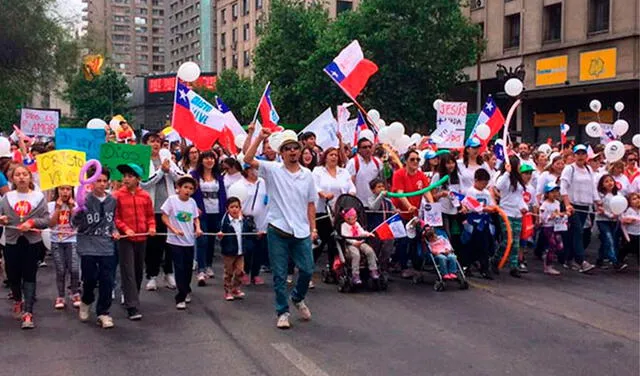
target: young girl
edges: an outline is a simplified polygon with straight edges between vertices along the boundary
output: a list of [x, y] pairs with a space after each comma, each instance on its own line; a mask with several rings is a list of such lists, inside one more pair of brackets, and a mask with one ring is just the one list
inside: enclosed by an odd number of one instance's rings
[[[562, 230], [562, 222], [566, 228], [566, 213], [560, 212], [560, 186], [553, 182], [548, 182], [544, 188], [544, 200], [540, 207], [540, 217], [542, 225], [542, 233], [546, 241], [547, 249], [543, 257], [544, 265], [544, 274], [557, 275], [561, 274], [552, 266], [554, 254], [561, 251], [563, 247], [561, 232]], [[558, 222], [560, 226], [557, 226]]]
[[[351, 258], [352, 274], [352, 281], [354, 285], [362, 284], [360, 277], [360, 252], [364, 253], [367, 260], [370, 273], [372, 279], [379, 279], [379, 274], [377, 264], [376, 256], [372, 248], [363, 240], [347, 239], [347, 250]], [[365, 231], [357, 221], [357, 214], [355, 209], [351, 208], [343, 214], [344, 222], [341, 226], [341, 235], [345, 237], [374, 237], [372, 233]]]
[[618, 266], [617, 257], [617, 247], [619, 239], [619, 235], [616, 230], [618, 216], [612, 213], [610, 207], [610, 203], [613, 198], [618, 195], [618, 190], [615, 179], [610, 174], [606, 174], [599, 179], [597, 189], [601, 199], [602, 205], [598, 207], [595, 219], [600, 233], [600, 238], [601, 244], [599, 250], [599, 256], [597, 264], [602, 266], [603, 270], [609, 267], [605, 262], [607, 258], [611, 264]]
[[620, 271], [626, 268], [627, 266], [624, 262], [627, 254], [632, 253], [638, 254], [640, 247], [640, 193], [635, 192], [630, 194], [629, 194], [627, 199], [629, 204], [628, 209], [623, 214], [621, 220], [623, 227], [623, 231], [625, 231], [629, 238], [625, 240], [618, 256], [618, 264], [619, 262], [618, 270]]
[[76, 237], [71, 226], [70, 220], [72, 211], [75, 207], [74, 195], [72, 186], [61, 186], [54, 189], [53, 201], [48, 203], [48, 210], [51, 215], [49, 225], [52, 229], [51, 240], [51, 249], [54, 259], [58, 294], [54, 305], [55, 309], [63, 309], [65, 306], [65, 289], [67, 274], [70, 278], [69, 290], [73, 308], [79, 308], [81, 302], [79, 280], [79, 258], [77, 252], [77, 248]]
[[521, 247], [518, 258], [519, 258], [519, 265], [518, 267], [521, 272], [527, 273], [528, 270], [524, 256], [523, 248], [533, 244], [534, 228], [534, 215], [537, 214], [538, 208], [538, 201], [536, 200], [535, 189], [532, 183], [533, 178], [533, 174], [535, 174], [534, 168], [527, 164], [522, 164], [520, 167], [520, 172], [525, 186], [525, 190], [523, 193], [523, 199], [528, 211], [527, 213], [523, 214], [522, 221], [522, 230], [520, 236]]
[[33, 245], [43, 241], [40, 232], [30, 230], [47, 228], [49, 223], [49, 216], [44, 196], [41, 192], [33, 190], [33, 178], [31, 173], [25, 166], [18, 166], [12, 171], [11, 178], [16, 189], [7, 193], [0, 201], [0, 224], [11, 226], [5, 228], [6, 238], [5, 258], [7, 275], [15, 303], [13, 309], [14, 315], [22, 320], [22, 329], [29, 329], [34, 327], [33, 314], [33, 305], [35, 300], [38, 247]]
[[425, 237], [429, 243], [430, 250], [434, 256], [440, 271], [444, 280], [452, 280], [457, 278], [457, 259], [450, 242], [447, 238], [437, 235], [434, 230], [431, 229], [426, 232]]

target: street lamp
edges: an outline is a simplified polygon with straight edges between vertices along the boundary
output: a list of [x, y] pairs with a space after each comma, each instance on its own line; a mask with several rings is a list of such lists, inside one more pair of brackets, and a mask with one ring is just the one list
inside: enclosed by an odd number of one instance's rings
[[508, 68], [501, 64], [497, 64], [498, 68], [496, 71], [496, 77], [498, 81], [503, 82], [508, 80], [512, 78], [516, 78], [523, 82], [526, 76], [526, 72], [524, 68], [524, 64], [519, 64], [516, 68], [510, 67]]

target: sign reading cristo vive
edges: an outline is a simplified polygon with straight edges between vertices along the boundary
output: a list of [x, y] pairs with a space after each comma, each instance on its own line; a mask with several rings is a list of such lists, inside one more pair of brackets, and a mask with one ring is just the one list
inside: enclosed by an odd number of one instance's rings
[[40, 189], [45, 190], [52, 189], [56, 187], [65, 185], [74, 186], [79, 186], [79, 173], [85, 163], [85, 153], [73, 150], [56, 150], [46, 153], [37, 155], [36, 158], [40, 180]]
[[112, 180], [122, 180], [122, 175], [117, 169], [118, 164], [119, 165], [130, 163], [134, 163], [138, 165], [142, 168], [143, 172], [142, 181], [148, 179], [151, 156], [151, 147], [147, 145], [134, 145], [110, 143], [106, 143], [100, 146], [100, 161], [102, 165], [108, 167], [111, 173]]
[[560, 84], [564, 84], [567, 80], [568, 55], [563, 55], [562, 56], [558, 56], [541, 59], [536, 60], [536, 86], [540, 86]]
[[59, 124], [59, 110], [36, 109], [24, 108], [21, 111], [21, 116], [20, 127], [23, 133], [32, 136], [41, 136], [53, 138], [55, 136], [55, 132]]
[[580, 81], [587, 81], [614, 78], [616, 77], [616, 70], [617, 52], [616, 48], [597, 50], [586, 52], [580, 54]]

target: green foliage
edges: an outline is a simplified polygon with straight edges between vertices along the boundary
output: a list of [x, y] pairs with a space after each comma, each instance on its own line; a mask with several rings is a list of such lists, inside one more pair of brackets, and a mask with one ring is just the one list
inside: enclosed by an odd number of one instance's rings
[[77, 118], [84, 124], [89, 120], [93, 118], [101, 118], [107, 121], [114, 115], [121, 114], [127, 118], [127, 96], [131, 92], [124, 75], [108, 67], [104, 69], [103, 74], [95, 78], [91, 81], [87, 81], [79, 70], [73, 77], [69, 83], [65, 93], [65, 99], [69, 101], [74, 111]]

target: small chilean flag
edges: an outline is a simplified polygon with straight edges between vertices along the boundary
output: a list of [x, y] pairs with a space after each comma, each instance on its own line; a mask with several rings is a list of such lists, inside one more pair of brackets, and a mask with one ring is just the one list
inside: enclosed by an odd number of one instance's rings
[[365, 58], [361, 48], [357, 40], [355, 40], [339, 53], [339, 55], [328, 65], [323, 70], [352, 98], [357, 97], [366, 85], [370, 77], [378, 71], [377, 65], [371, 61]]
[[561, 144], [564, 145], [567, 141], [567, 135], [570, 129], [570, 127], [568, 124], [564, 123], [560, 125], [561, 135]]
[[266, 88], [265, 92], [260, 101], [259, 107], [259, 111], [261, 119], [262, 126], [272, 131], [276, 131], [281, 127], [278, 127], [278, 123], [280, 119], [278, 114], [271, 100], [270, 93], [270, 82]]
[[353, 146], [357, 145], [360, 138], [360, 132], [364, 130], [368, 129], [366, 122], [360, 110], [358, 110], [357, 121], [354, 134], [354, 141]]
[[407, 236], [406, 230], [400, 217], [398, 213], [389, 218], [375, 229], [373, 232], [377, 234], [378, 238], [381, 240], [392, 240], [396, 238], [401, 238]]
[[452, 192], [462, 205], [468, 209], [473, 211], [478, 212], [482, 211], [484, 205], [476, 199], [470, 196], [466, 196], [460, 193], [454, 192]]

